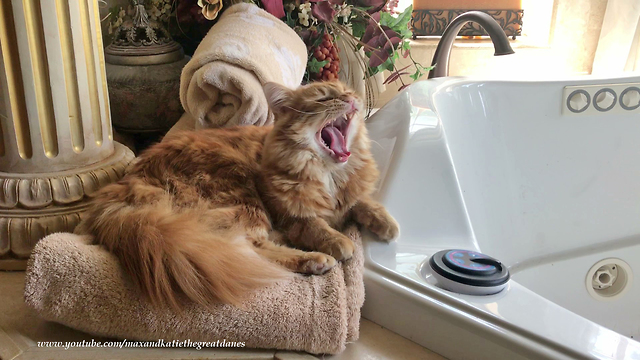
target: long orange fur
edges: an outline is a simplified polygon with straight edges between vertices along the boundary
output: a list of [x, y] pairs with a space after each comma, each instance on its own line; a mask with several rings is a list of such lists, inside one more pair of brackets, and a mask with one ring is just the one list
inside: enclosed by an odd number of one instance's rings
[[[265, 91], [276, 120], [271, 127], [241, 127], [184, 132], [166, 139], [145, 151], [119, 182], [105, 187], [97, 194], [83, 221], [75, 232], [93, 235], [96, 243], [101, 244], [116, 255], [134, 282], [152, 302], [181, 308], [183, 295], [202, 306], [218, 302], [238, 304], [254, 289], [291, 276], [295, 273], [323, 274], [341, 260], [350, 258], [353, 252], [353, 242], [340, 232], [348, 221], [354, 221], [376, 233], [382, 240], [389, 241], [398, 235], [398, 225], [381, 205], [370, 199], [378, 173], [369, 150], [370, 144], [360, 111], [361, 103], [355, 94], [338, 81], [308, 84], [293, 91], [273, 83], [265, 84]], [[351, 154], [346, 162], [338, 162], [321, 149], [315, 136], [328, 122], [346, 114], [352, 116], [346, 140]]]

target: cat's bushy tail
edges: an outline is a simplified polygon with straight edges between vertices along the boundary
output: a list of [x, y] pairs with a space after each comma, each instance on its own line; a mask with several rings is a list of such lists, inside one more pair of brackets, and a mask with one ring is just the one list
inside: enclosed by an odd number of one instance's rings
[[281, 279], [293, 276], [291, 272], [263, 258], [256, 253], [249, 242], [239, 235], [213, 233], [202, 212], [196, 208], [186, 208], [176, 209], [170, 205], [169, 196], [160, 189], [147, 185], [148, 195], [136, 190], [137, 197], [160, 197], [154, 202], [138, 205], [129, 205], [122, 201], [125, 185], [113, 184], [102, 190], [86, 219], [80, 224], [76, 232], [94, 235], [97, 243], [105, 245], [120, 261], [124, 269], [147, 297], [155, 304], [166, 304], [178, 309], [182, 307], [177, 294], [182, 293], [195, 302], [204, 306], [217, 302], [237, 304], [251, 291]]

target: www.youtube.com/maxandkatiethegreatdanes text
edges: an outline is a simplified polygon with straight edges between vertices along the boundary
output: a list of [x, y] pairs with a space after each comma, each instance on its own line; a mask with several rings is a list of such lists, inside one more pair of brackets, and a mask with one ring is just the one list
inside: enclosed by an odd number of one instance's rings
[[84, 340], [80, 341], [54, 342], [37, 342], [37, 347], [63, 348], [66, 350], [73, 348], [86, 348], [90, 347], [99, 348], [184, 348], [192, 348], [199, 350], [206, 348], [245, 348], [245, 342], [227, 341], [226, 339], [206, 342], [206, 341], [177, 340], [167, 341], [160, 339], [156, 341], [132, 341], [127, 339], [116, 341], [96, 341], [92, 338], [91, 341]]

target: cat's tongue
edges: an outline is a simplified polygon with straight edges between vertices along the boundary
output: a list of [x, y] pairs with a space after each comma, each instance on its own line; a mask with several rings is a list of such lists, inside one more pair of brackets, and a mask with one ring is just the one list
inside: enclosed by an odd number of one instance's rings
[[329, 144], [329, 148], [334, 152], [338, 161], [342, 162], [346, 162], [351, 154], [348, 150], [345, 143], [345, 139], [343, 135], [339, 129], [333, 126], [328, 126], [324, 128], [323, 127], [321, 135], [325, 140], [328, 136], [330, 139]]

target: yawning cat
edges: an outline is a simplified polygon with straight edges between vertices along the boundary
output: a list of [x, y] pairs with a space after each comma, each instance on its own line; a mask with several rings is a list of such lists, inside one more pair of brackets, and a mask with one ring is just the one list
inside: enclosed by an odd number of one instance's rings
[[361, 112], [361, 100], [340, 82], [317, 82], [291, 90], [270, 82], [263, 88], [275, 117], [274, 126], [265, 127], [248, 126], [185, 132], [173, 135], [144, 152], [121, 180], [100, 190], [76, 232], [93, 235], [96, 243], [103, 245], [118, 257], [125, 270], [148, 298], [155, 303], [180, 307], [179, 293], [202, 305], [217, 302], [238, 303], [252, 289], [298, 273], [321, 274], [333, 267], [338, 261], [351, 258], [354, 248], [352, 241], [340, 231], [347, 222], [353, 221], [375, 233], [381, 240], [390, 241], [398, 235], [398, 225], [382, 206], [370, 198], [378, 172], [369, 150], [370, 144]]

